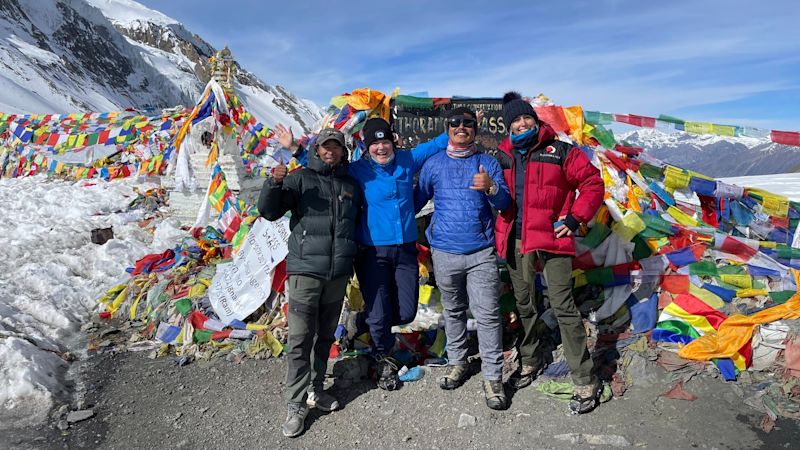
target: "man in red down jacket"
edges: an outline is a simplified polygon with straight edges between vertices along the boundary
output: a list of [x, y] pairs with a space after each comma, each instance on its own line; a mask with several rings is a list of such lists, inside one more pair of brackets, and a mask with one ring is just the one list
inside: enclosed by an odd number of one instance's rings
[[511, 380], [512, 387], [521, 388], [529, 385], [543, 367], [544, 363], [535, 326], [538, 316], [533, 298], [535, 286], [535, 261], [541, 262], [549, 300], [559, 324], [565, 356], [571, 370], [576, 389], [569, 406], [573, 414], [588, 412], [597, 406], [603, 385], [594, 374], [593, 363], [587, 347], [586, 332], [572, 294], [572, 260], [575, 255], [574, 233], [582, 223], [590, 221], [603, 201], [604, 185], [598, 170], [581, 150], [557, 139], [554, 130], [547, 124], [539, 121], [533, 107], [513, 91], [503, 97], [503, 117], [510, 134], [494, 153], [500, 164], [514, 204], [497, 216], [495, 229], [498, 254], [507, 260], [523, 332], [518, 348], [521, 359], [521, 369]]

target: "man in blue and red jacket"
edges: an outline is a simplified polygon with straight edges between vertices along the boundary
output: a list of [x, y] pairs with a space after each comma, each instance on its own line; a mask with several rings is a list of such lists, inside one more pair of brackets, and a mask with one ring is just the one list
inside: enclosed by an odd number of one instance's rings
[[497, 216], [495, 229], [498, 254], [507, 261], [524, 334], [518, 344], [522, 364], [520, 372], [512, 380], [512, 386], [519, 388], [529, 385], [544, 364], [536, 331], [537, 311], [533, 300], [535, 275], [534, 266], [537, 259], [541, 262], [549, 300], [558, 321], [565, 355], [576, 387], [569, 409], [574, 413], [590, 412], [597, 405], [603, 386], [593, 374], [593, 363], [587, 348], [586, 332], [572, 294], [572, 260], [575, 254], [574, 234], [581, 224], [591, 220], [603, 201], [604, 187], [599, 171], [582, 151], [570, 144], [558, 140], [552, 128], [539, 120], [532, 106], [513, 91], [503, 97], [503, 118], [511, 134], [500, 145], [495, 155], [503, 169], [504, 178], [510, 189], [513, 205]]
[[422, 168], [415, 194], [415, 207], [418, 212], [432, 197], [434, 204], [433, 216], [426, 235], [431, 246], [434, 273], [444, 311], [447, 351], [451, 372], [439, 381], [442, 389], [456, 389], [469, 377], [467, 361], [467, 308], [476, 319], [479, 347], [482, 363], [483, 385], [487, 406], [493, 409], [506, 409], [508, 404], [502, 383], [502, 319], [499, 307], [499, 278], [494, 244], [493, 209], [504, 210], [510, 205], [511, 199], [503, 178], [502, 169], [494, 157], [478, 152], [475, 142], [477, 126], [476, 114], [467, 108], [456, 108], [450, 113], [447, 123], [449, 141], [446, 151], [431, 156]]

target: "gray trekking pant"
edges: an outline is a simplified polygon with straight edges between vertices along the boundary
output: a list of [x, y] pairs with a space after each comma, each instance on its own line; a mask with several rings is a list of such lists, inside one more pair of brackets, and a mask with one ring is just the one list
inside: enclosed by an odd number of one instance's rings
[[441, 294], [441, 301], [444, 308], [445, 328], [447, 340], [447, 354], [451, 365], [466, 364], [467, 354], [467, 309], [469, 308], [477, 323], [477, 331], [484, 378], [488, 380], [501, 380], [503, 363], [502, 344], [502, 332], [503, 324], [499, 306], [499, 278], [496, 254], [493, 246], [468, 255], [454, 254], [432, 249], [432, 256], [436, 282]]

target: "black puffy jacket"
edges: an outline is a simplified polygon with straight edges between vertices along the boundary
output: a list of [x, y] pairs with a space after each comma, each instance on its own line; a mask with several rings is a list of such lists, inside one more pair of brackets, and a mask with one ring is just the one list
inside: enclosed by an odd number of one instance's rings
[[268, 220], [276, 220], [282, 217], [287, 211], [291, 211], [290, 225], [291, 233], [288, 244], [287, 273], [313, 276], [329, 280], [352, 274], [353, 260], [357, 249], [355, 230], [362, 203], [362, 195], [355, 180], [349, 176], [346, 155], [344, 161], [334, 168], [322, 161], [314, 150], [308, 153], [308, 166], [289, 173], [281, 185], [275, 185], [270, 178], [262, 188], [258, 204], [259, 213]]

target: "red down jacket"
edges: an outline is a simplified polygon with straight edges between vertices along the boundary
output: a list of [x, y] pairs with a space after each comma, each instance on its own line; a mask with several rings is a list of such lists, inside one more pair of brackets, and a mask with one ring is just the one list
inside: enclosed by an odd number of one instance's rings
[[[553, 223], [560, 217], [570, 214], [579, 222], [584, 223], [592, 219], [604, 199], [604, 185], [598, 169], [592, 165], [588, 157], [578, 148], [557, 140], [555, 132], [549, 125], [542, 123], [539, 130], [538, 139], [524, 159], [526, 165], [524, 183], [521, 253], [524, 254], [539, 250], [559, 254], [575, 255], [574, 236], [555, 238]], [[503, 174], [513, 200], [512, 205], [497, 216], [495, 227], [497, 251], [501, 257], [508, 257], [510, 235], [513, 231], [517, 208], [515, 193], [516, 189], [515, 176], [517, 171], [512, 145], [508, 137], [499, 146], [495, 155], [503, 169]]]

